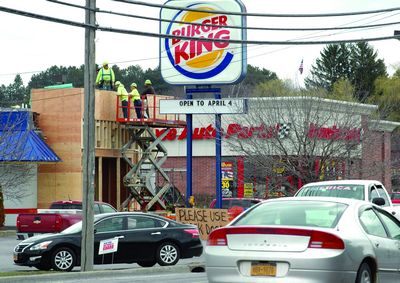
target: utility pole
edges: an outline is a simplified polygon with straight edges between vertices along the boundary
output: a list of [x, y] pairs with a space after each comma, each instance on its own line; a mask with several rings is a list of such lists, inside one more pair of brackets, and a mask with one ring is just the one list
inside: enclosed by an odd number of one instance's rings
[[93, 210], [94, 202], [95, 146], [95, 122], [94, 117], [95, 109], [95, 91], [94, 89], [95, 77], [95, 16], [96, 0], [86, 0], [85, 24], [88, 25], [85, 29], [85, 40], [84, 95], [84, 110], [83, 133], [83, 155], [82, 159], [83, 171], [82, 177], [83, 181], [82, 191], [83, 197], [82, 201], [83, 207], [82, 238], [81, 245], [81, 271], [89, 271], [93, 270], [94, 246], [94, 214]]

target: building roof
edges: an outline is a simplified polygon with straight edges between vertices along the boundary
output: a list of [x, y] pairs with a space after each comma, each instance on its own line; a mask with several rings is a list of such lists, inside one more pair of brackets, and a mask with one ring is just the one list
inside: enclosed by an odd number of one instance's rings
[[22, 110], [20, 111], [0, 111], [0, 162], [59, 162], [61, 160], [54, 152], [34, 130], [32, 130], [33, 126], [31, 120], [31, 111]]

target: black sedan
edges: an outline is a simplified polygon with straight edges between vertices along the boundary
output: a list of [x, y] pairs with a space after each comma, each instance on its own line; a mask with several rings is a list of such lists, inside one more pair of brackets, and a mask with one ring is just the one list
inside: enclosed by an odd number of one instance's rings
[[[203, 248], [197, 227], [189, 224], [182, 224], [163, 217], [151, 214], [136, 212], [97, 214], [94, 219], [94, 264], [127, 263], [136, 263], [143, 267], [151, 267], [157, 263], [163, 266], [176, 264], [182, 258], [191, 258], [202, 254]], [[78, 222], [58, 234], [46, 234], [29, 238], [19, 243], [14, 250], [14, 263], [18, 265], [35, 267], [41, 270], [71, 271], [73, 267], [80, 265], [82, 222]]]

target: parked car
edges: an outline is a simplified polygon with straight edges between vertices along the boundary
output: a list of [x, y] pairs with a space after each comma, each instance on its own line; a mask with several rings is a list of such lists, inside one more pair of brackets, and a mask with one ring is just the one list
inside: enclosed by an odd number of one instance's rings
[[400, 192], [392, 192], [390, 195], [391, 200], [393, 204], [400, 204]]
[[[136, 263], [143, 267], [151, 267], [157, 263], [163, 266], [176, 264], [182, 258], [189, 258], [202, 255], [203, 248], [196, 225], [178, 223], [169, 219], [151, 214], [136, 212], [120, 212], [116, 213], [100, 214], [94, 216], [94, 264], [127, 263]], [[81, 255], [81, 242], [82, 222], [78, 222], [60, 233], [34, 236], [19, 243], [14, 250], [14, 263], [23, 266], [32, 266], [42, 270], [70, 271], [75, 266], [80, 265]], [[100, 250], [104, 250], [104, 244], [114, 239], [118, 239], [118, 243], [114, 244], [109, 243], [107, 247], [118, 247], [114, 253], [100, 254]]]
[[333, 181], [315, 182], [304, 185], [301, 189], [300, 188], [294, 196], [314, 196], [335, 197], [339, 197], [363, 200], [376, 203], [400, 220], [400, 207], [393, 205], [386, 189], [381, 182], [374, 180], [335, 180]]
[[[245, 210], [254, 205], [262, 201], [264, 199], [250, 198], [222, 198], [222, 209], [228, 209], [229, 219], [232, 220]], [[210, 203], [209, 208], [215, 208], [216, 206], [216, 199], [215, 199]]]
[[[56, 201], [51, 204], [49, 209], [38, 209], [38, 213], [29, 213], [19, 214], [16, 221], [17, 235], [18, 239], [22, 240], [35, 235], [43, 233], [57, 233], [82, 220], [82, 201]], [[95, 202], [93, 209], [95, 214], [116, 212], [116, 209], [107, 203], [101, 202]]]
[[326, 283], [349, 282], [400, 282], [400, 275], [397, 271], [400, 260], [399, 242], [400, 238], [400, 222], [392, 215], [380, 207], [370, 202], [351, 199], [323, 197], [291, 197], [287, 198], [268, 200], [250, 208], [225, 227], [216, 229], [210, 233], [205, 250], [206, 271], [209, 283], [224, 282], [234, 283], [239, 282], [322, 282]]

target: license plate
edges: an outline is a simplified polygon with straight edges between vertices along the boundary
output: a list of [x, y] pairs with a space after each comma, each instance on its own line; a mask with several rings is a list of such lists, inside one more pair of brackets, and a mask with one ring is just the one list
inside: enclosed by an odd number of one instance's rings
[[16, 261], [18, 260], [18, 254], [14, 253], [13, 256], [13, 260]]
[[275, 277], [276, 275], [276, 263], [252, 263], [251, 268], [251, 276], [271, 276]]

